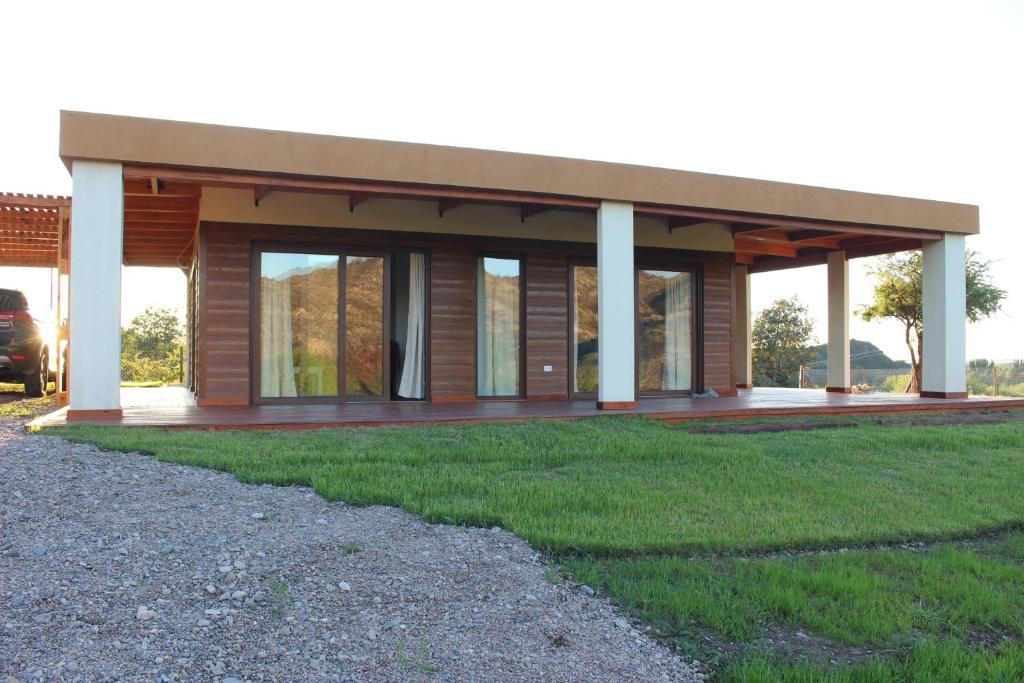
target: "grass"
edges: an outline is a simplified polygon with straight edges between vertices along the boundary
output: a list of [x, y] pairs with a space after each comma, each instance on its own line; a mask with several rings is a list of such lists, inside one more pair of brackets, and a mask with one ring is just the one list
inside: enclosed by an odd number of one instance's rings
[[[755, 558], [640, 557], [625, 559], [570, 558], [562, 566], [581, 581], [613, 595], [619, 605], [655, 625], [667, 637], [687, 647], [701, 631], [710, 630], [717, 638], [754, 645], [781, 631], [809, 630], [840, 646], [871, 646], [875, 649], [908, 649], [908, 634], [989, 643], [1020, 637], [1024, 630], [1024, 534], [1016, 532], [997, 538], [967, 543], [943, 543], [920, 549], [878, 549]], [[707, 652], [691, 651], [693, 655], [707, 657]]]
[[728, 666], [721, 674], [720, 679], [724, 683], [984, 683], [1012, 683], [1024, 680], [1024, 649], [1019, 644], [1009, 643], [990, 649], [969, 648], [955, 642], [924, 641], [903, 659], [877, 659], [847, 668], [828, 668], [804, 662], [784, 663], [762, 658], [755, 658]]
[[701, 435], [643, 419], [602, 418], [575, 422], [398, 428], [270, 434], [175, 432], [76, 425], [62, 429], [62, 435], [113, 450], [139, 450], [163, 460], [227, 470], [245, 482], [308, 485], [329, 500], [398, 506], [432, 521], [482, 526], [502, 525], [542, 549], [553, 552], [578, 551], [607, 555], [658, 552], [728, 552], [788, 548], [809, 548], [955, 537], [1022, 524], [1024, 515], [1024, 424], [907, 428], [875, 426], [755, 435]]
[[122, 381], [120, 384], [121, 387], [130, 388], [158, 388], [166, 386], [166, 383], [161, 381]]
[[[561, 572], [600, 590], [626, 611], [655, 625], [664, 637], [687, 654], [715, 662], [720, 681], [1012, 681], [1024, 676], [1024, 423], [945, 426], [881, 426], [864, 419], [854, 428], [777, 433], [708, 435], [643, 419], [609, 417], [569, 422], [430, 427], [267, 434], [171, 432], [76, 425], [59, 430], [64, 437], [114, 450], [143, 451], [162, 460], [228, 470], [244, 482], [309, 485], [329, 500], [398, 506], [434, 522], [506, 527], [553, 556], [548, 580], [561, 580]], [[892, 545], [913, 541], [912, 550]]]

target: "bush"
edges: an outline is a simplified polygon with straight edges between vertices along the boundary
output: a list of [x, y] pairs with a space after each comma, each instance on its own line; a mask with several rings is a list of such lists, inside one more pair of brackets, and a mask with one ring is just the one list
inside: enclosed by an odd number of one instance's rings
[[161, 359], [147, 358], [127, 350], [122, 353], [121, 372], [121, 380], [127, 382], [177, 382], [179, 378], [179, 366], [177, 354]]
[[904, 393], [910, 380], [910, 373], [905, 374], [893, 375], [885, 378], [880, 387], [880, 391], [890, 393]]

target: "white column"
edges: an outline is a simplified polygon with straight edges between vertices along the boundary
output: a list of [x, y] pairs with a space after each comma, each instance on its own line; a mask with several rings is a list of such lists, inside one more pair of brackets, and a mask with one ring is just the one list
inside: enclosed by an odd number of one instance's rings
[[70, 251], [70, 398], [69, 417], [77, 411], [120, 411], [120, 320], [123, 219], [123, 184], [121, 163], [77, 161], [72, 166], [73, 185]]
[[750, 294], [750, 274], [746, 265], [737, 265], [734, 272], [735, 303], [734, 316], [734, 337], [733, 341], [735, 381], [737, 388], [752, 388], [752, 348]]
[[922, 281], [924, 334], [923, 338], [921, 392], [923, 397], [956, 398], [966, 397], [966, 303], [965, 236], [946, 233], [942, 240], [928, 243], [923, 248], [923, 266]]
[[828, 328], [827, 354], [828, 360], [826, 389], [831, 392], [848, 393], [851, 389], [850, 364], [850, 321], [848, 264], [845, 251], [833, 251], [828, 253], [827, 260]]
[[603, 201], [597, 213], [598, 337], [599, 394], [598, 407], [606, 409], [630, 409], [635, 407], [635, 329], [634, 310], [636, 305], [634, 295], [634, 239], [633, 208], [631, 203]]

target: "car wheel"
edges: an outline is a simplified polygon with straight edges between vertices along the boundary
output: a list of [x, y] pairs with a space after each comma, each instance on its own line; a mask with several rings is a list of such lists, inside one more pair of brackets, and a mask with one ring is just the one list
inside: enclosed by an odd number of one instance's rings
[[32, 397], [39, 397], [44, 396], [48, 381], [48, 356], [44, 354], [40, 359], [40, 363], [36, 371], [25, 378], [25, 395]]

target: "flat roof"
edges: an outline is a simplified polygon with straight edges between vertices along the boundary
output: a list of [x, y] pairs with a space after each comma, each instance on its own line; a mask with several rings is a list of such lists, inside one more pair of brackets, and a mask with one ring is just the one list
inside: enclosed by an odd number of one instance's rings
[[517, 192], [545, 195], [631, 202], [635, 204], [693, 208], [864, 225], [971, 234], [979, 233], [979, 213], [976, 205], [859, 192], [763, 180], [625, 164], [476, 149], [269, 130], [71, 111], [60, 111], [60, 156], [68, 168], [75, 159], [304, 177], [386, 182], [412, 185]]

